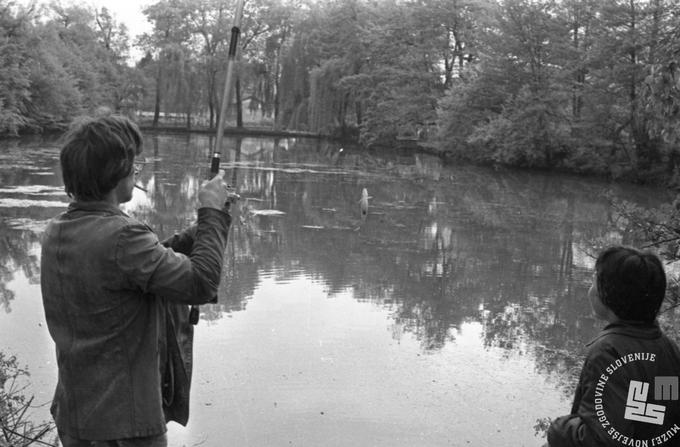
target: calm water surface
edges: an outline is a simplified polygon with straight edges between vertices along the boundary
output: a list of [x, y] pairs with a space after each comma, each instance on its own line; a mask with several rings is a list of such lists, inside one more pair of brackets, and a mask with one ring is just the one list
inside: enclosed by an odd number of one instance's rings
[[[169, 425], [170, 446], [539, 446], [544, 442], [535, 432], [536, 419], [567, 413], [583, 355], [582, 347], [602, 326], [591, 317], [586, 295], [597, 245], [626, 241], [627, 229], [603, 195], [607, 192], [648, 207], [664, 199], [664, 191], [616, 185], [575, 177], [444, 165], [437, 157], [386, 152], [359, 153], [321, 140], [227, 139], [222, 166], [243, 198], [232, 228], [218, 304], [202, 306], [202, 319], [197, 328], [190, 426]], [[48, 219], [65, 209], [67, 202], [60, 180], [57, 144], [40, 139], [0, 142], [0, 349], [15, 356], [31, 370], [31, 392], [42, 405], [33, 411], [35, 420], [49, 419], [48, 407], [56, 377], [53, 347], [44, 321], [39, 286], [40, 236]], [[194, 220], [197, 189], [207, 172], [211, 141], [203, 136], [147, 135], [144, 154], [148, 162], [140, 180], [149, 193], [136, 192], [126, 211], [151, 225], [164, 238]], [[368, 217], [362, 220], [359, 203], [363, 187], [371, 197]]]

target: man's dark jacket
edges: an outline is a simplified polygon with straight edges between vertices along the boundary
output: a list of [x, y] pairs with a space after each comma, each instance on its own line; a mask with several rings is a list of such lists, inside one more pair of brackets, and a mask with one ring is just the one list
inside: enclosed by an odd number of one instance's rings
[[56, 347], [59, 376], [51, 410], [58, 429], [74, 438], [90, 440], [106, 440], [155, 435], [166, 432], [166, 417], [163, 411], [162, 376], [166, 370], [168, 303], [197, 304], [210, 302], [217, 294], [230, 220], [228, 213], [208, 208], [199, 208], [197, 226], [186, 233], [169, 240], [167, 245], [182, 245], [188, 256], [163, 245], [150, 228], [127, 215], [114, 205], [103, 202], [71, 203], [67, 211], [50, 222], [44, 234], [41, 263], [41, 285], [47, 325]]
[[[548, 432], [549, 447], [604, 446], [622, 446], [625, 439], [615, 439], [609, 432], [613, 429], [631, 439], [645, 441], [652, 445], [652, 439], [671, 429], [676, 425], [680, 427], [680, 400], [655, 400], [655, 377], [680, 377], [680, 350], [660, 329], [656, 323], [652, 324], [629, 322], [618, 322], [607, 325], [599, 335], [588, 344], [588, 350], [579, 381], [570, 415], [560, 417], [553, 422]], [[661, 425], [627, 419], [625, 413], [631, 380], [649, 383], [646, 403], [665, 406], [664, 421]], [[662, 447], [680, 447], [680, 432], [667, 441]], [[633, 360], [636, 353], [648, 358], [653, 354], [653, 360]], [[603, 373], [608, 379], [603, 381]]]

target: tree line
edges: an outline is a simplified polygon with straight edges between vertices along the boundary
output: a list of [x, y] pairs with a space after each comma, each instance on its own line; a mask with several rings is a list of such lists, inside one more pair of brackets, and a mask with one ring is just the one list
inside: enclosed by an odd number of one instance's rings
[[[247, 0], [239, 48], [239, 66], [230, 118], [242, 127], [244, 107], [274, 127], [355, 138], [364, 145], [392, 145], [402, 141], [419, 142], [459, 159], [538, 168], [554, 168], [640, 179], [677, 174], [680, 106], [680, 0]], [[236, 0], [159, 0], [143, 9], [152, 30], [134, 39], [109, 10], [55, 1], [45, 6], [22, 6], [7, 0], [0, 0], [0, 132], [6, 134], [62, 128], [72, 117], [104, 106], [122, 113], [145, 112], [157, 127], [163, 113], [182, 117], [187, 126], [216, 126]], [[140, 49], [144, 57], [130, 62], [130, 47]]]

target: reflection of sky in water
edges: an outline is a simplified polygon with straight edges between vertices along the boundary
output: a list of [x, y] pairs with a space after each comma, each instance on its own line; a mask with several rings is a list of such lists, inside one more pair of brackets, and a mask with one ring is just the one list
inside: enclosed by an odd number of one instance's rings
[[[137, 188], [133, 188], [133, 194], [131, 200], [122, 205], [121, 209], [127, 213], [128, 213], [132, 210], [142, 209], [140, 208], [148, 209], [152, 208], [152, 202], [150, 196], [145, 192]], [[152, 188], [154, 185], [154, 180], [153, 178], [142, 186], [142, 182], [136, 182], [138, 184], [146, 189]]]
[[[339, 151], [337, 145], [317, 141], [229, 139], [222, 160], [228, 179], [244, 197], [234, 217], [218, 304], [202, 306], [202, 319], [196, 333], [196, 369], [189, 429], [171, 427], [171, 445], [219, 445], [221, 439], [235, 445], [388, 445], [541, 445], [532, 428], [537, 418], [565, 413], [582, 359], [583, 344], [602, 326], [592, 318], [585, 294], [591, 278], [593, 241], [627, 242], [598, 191], [610, 187], [600, 182], [568, 177], [443, 165], [437, 157]], [[17, 354], [30, 370], [38, 403], [50, 400], [55, 378], [52, 343], [45, 327], [39, 288], [39, 237], [48, 219], [67, 205], [58, 173], [58, 151], [36, 149], [38, 154], [24, 161], [25, 148], [17, 145], [0, 154], [5, 165], [0, 166], [0, 337], [3, 349]], [[135, 189], [124, 210], [149, 224], [164, 238], [195, 220], [196, 193], [207, 172], [208, 138], [159, 135], [145, 141], [146, 166], [138, 181], [149, 193]], [[645, 203], [652, 194], [643, 188], [618, 188], [615, 193]], [[368, 219], [360, 219], [359, 200], [363, 187], [371, 195]], [[46, 418], [47, 407], [36, 410]]]
[[63, 208], [67, 205], [66, 196], [62, 187], [56, 187], [45, 185], [23, 185], [21, 186], [12, 186], [0, 188], [0, 208], [27, 208], [31, 207], [42, 208]]
[[[36, 419], [45, 420], [49, 418], [48, 408], [51, 401], [56, 381], [56, 369], [53, 343], [49, 335], [45, 322], [44, 312], [42, 308], [40, 289], [37, 276], [27, 276], [25, 272], [17, 270], [13, 279], [6, 283], [6, 287], [15, 292], [16, 296], [6, 309], [0, 306], [0, 349], [17, 356], [19, 366], [28, 365], [31, 383], [30, 392], [35, 395], [34, 405], [43, 406], [35, 409]], [[39, 258], [39, 247], [36, 243], [31, 249], [29, 255], [35, 258]]]
[[[534, 370], [532, 357], [509, 354], [498, 348], [486, 349], [482, 339], [482, 325], [474, 321], [463, 323], [451, 341], [440, 351], [424, 353], [413, 335], [400, 330], [387, 309], [370, 302], [357, 302], [349, 291], [328, 298], [324, 285], [302, 277], [281, 284], [272, 278], [263, 280], [256, 290], [246, 312], [229, 314], [227, 318], [201, 323], [197, 328], [196, 372], [192, 412], [201, 412], [201, 417], [193, 419], [188, 429], [173, 425], [169, 436], [174, 445], [191, 445], [205, 440], [207, 445], [217, 445], [219, 440], [227, 440], [234, 445], [318, 445], [333, 446], [356, 445], [394, 446], [435, 445], [525, 445], [536, 419], [563, 410], [569, 404], [548, 380]], [[507, 424], [510, 414], [514, 423]]]
[[66, 203], [59, 201], [35, 200], [21, 199], [5, 198], [0, 200], [0, 208], [17, 208], [36, 207], [45, 208], [54, 207], [61, 208], [65, 207]]
[[64, 189], [63, 187], [56, 187], [44, 185], [24, 185], [26, 186], [12, 187], [8, 187], [0, 188], [0, 194], [29, 194], [52, 195], [65, 196]]
[[[304, 277], [278, 282], [269, 276], [255, 290], [247, 312], [230, 313], [215, 321], [202, 320], [196, 330], [195, 371], [192, 393], [192, 417], [188, 429], [170, 423], [170, 445], [220, 445], [224, 441], [240, 446], [293, 445], [343, 446], [348, 445], [400, 446], [427, 445], [532, 445], [531, 428], [537, 418], [560, 413], [569, 404], [550, 378], [535, 371], [533, 356], [484, 346], [482, 324], [470, 320], [453, 331], [452, 341], [439, 351], [424, 352], [413, 334], [403, 331], [384, 307], [368, 302], [358, 302], [349, 290], [329, 298], [324, 285]], [[44, 323], [38, 284], [30, 284], [26, 276], [18, 275], [9, 285], [18, 295], [10, 313], [0, 313], [0, 333], [5, 351], [19, 353], [22, 362], [28, 363], [37, 405], [49, 403], [56, 377], [52, 343]], [[32, 411], [36, 420], [49, 418], [47, 404]]]

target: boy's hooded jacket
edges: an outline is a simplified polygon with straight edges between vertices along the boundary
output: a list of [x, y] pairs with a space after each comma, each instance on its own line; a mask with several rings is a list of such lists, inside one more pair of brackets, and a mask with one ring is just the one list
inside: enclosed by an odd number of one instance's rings
[[[602, 446], [616, 446], [629, 445], [620, 435], [632, 440], [647, 441], [649, 445], [662, 445], [666, 447], [680, 447], [680, 399], [655, 400], [655, 381], [657, 377], [671, 378], [680, 376], [680, 349], [663, 334], [657, 324], [644, 324], [632, 322], [618, 322], [610, 324], [589, 344], [586, 359], [581, 374], [570, 415], [560, 417], [553, 422], [548, 432], [549, 447]], [[638, 421], [626, 416], [626, 407], [639, 408], [649, 404], [664, 406], [662, 424]], [[643, 403], [639, 398], [636, 402], [628, 400], [632, 381], [647, 383], [647, 394]], [[678, 426], [678, 432], [663, 444], [653, 444], [653, 439], [673, 429]], [[660, 407], [651, 407], [646, 411], [650, 414]]]

